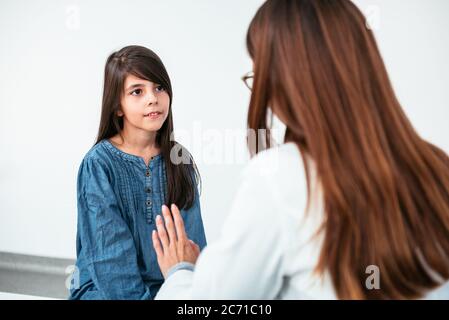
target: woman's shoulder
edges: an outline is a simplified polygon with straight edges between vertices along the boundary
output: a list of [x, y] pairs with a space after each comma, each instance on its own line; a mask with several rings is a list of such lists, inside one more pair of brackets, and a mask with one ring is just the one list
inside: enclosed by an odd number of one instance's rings
[[[308, 193], [306, 167], [305, 169], [304, 161], [299, 149], [295, 143], [286, 143], [261, 152], [251, 160], [243, 171], [241, 179], [245, 184], [250, 185], [252, 192], [257, 192], [265, 197], [264, 201], [272, 201], [276, 208], [282, 208], [285, 213], [296, 218], [303, 213], [307, 202]], [[307, 162], [307, 168], [311, 182], [311, 188], [316, 191], [315, 186], [316, 180], [314, 163], [306, 154], [304, 158]]]
[[291, 178], [304, 179], [304, 170], [303, 159], [299, 150], [295, 143], [285, 143], [287, 144], [282, 144], [263, 151], [254, 156], [247, 165], [244, 170], [244, 174], [257, 175], [265, 178], [266, 179], [278, 179], [287, 178], [289, 181]]

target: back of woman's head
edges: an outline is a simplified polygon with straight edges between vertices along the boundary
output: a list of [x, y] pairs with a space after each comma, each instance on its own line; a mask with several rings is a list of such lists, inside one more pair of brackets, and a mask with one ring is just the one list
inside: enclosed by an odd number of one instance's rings
[[[364, 17], [350, 0], [268, 0], [258, 11], [248, 30], [247, 46], [254, 63], [255, 75], [247, 126], [252, 129], [267, 129], [267, 111], [269, 105], [287, 126], [286, 141], [295, 141], [303, 155], [307, 154], [313, 159], [322, 188], [325, 209], [324, 240], [317, 271], [330, 273], [338, 298], [417, 298], [449, 279], [449, 159], [445, 153], [419, 136], [405, 115], [395, 95], [373, 35]], [[365, 285], [369, 265], [376, 265], [380, 271], [380, 289], [369, 290]]]

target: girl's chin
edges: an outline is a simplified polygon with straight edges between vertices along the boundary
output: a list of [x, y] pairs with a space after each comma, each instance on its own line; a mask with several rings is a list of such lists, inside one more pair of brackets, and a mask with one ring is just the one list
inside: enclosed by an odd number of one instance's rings
[[127, 124], [131, 126], [129, 127], [133, 127], [150, 132], [152, 132], [160, 130], [164, 123], [164, 119], [162, 117], [154, 120], [147, 119], [143, 119], [139, 121], [136, 118], [135, 121], [130, 122]]
[[150, 123], [143, 123], [141, 127], [143, 129], [147, 131], [151, 131], [151, 132], [160, 130], [162, 126], [163, 122], [162, 122], [156, 121], [158, 122]]
[[160, 130], [161, 128], [161, 126], [155, 126], [153, 127], [149, 126], [145, 126], [143, 127], [142, 128], [142, 129], [148, 132], [156, 132]]

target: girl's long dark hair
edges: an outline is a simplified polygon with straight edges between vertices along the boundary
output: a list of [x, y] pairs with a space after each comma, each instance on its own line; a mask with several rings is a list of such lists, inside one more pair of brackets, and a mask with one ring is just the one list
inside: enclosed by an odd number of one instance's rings
[[[324, 241], [317, 269], [318, 273], [329, 272], [338, 297], [345, 299], [387, 299], [418, 298], [449, 279], [449, 158], [442, 150], [420, 137], [403, 111], [396, 97], [372, 32], [366, 25], [366, 20], [357, 7], [349, 0], [267, 0], [257, 12], [248, 30], [247, 46], [254, 63], [255, 75], [248, 117], [248, 126], [252, 129], [267, 128], [267, 114], [268, 104], [284, 116], [287, 128], [285, 140], [296, 142], [303, 156], [307, 154], [314, 160], [318, 178], [323, 190], [325, 220], [323, 225]], [[367, 266], [376, 265], [380, 271], [380, 290], [365, 287]], [[311, 175], [307, 175], [310, 202]]]
[[[109, 56], [105, 65], [103, 95], [101, 117], [98, 134], [95, 144], [121, 133], [123, 126], [123, 119], [116, 114], [121, 108], [120, 102], [124, 89], [124, 83], [127, 75], [131, 74], [142, 79], [154, 82], [164, 87], [170, 98], [170, 103], [168, 116], [163, 125], [156, 135], [156, 143], [161, 149], [166, 168], [167, 184], [166, 205], [175, 204], [180, 208], [189, 209], [193, 204], [197, 186], [200, 182], [200, 175], [193, 159], [189, 152], [174, 140], [172, 112], [172, 100], [173, 96], [171, 82], [165, 67], [158, 55], [151, 50], [141, 46], [127, 46]], [[182, 159], [179, 164], [173, 162], [171, 156]]]

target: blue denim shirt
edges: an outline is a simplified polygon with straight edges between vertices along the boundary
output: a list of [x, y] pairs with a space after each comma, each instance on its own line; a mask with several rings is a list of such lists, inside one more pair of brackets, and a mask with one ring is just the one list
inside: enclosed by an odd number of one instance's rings
[[[153, 248], [151, 234], [155, 227], [155, 217], [161, 213], [161, 207], [166, 198], [166, 177], [165, 164], [161, 154], [152, 158], [148, 166], [144, 162], [143, 158], [123, 152], [106, 139], [98, 143], [86, 154], [79, 168], [77, 186], [78, 216], [76, 247], [77, 255], [76, 268], [72, 276], [72, 282], [69, 299], [153, 299], [164, 281], [158, 265], [155, 252]], [[188, 236], [203, 249], [207, 245], [201, 215], [198, 190], [196, 190], [194, 205], [188, 210], [181, 210]]]

